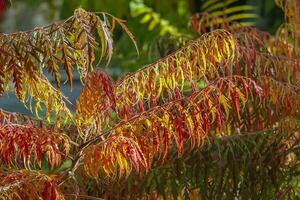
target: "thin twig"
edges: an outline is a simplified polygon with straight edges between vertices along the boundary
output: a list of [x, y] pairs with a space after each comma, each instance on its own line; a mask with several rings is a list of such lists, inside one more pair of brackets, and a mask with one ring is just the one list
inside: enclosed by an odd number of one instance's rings
[[84, 195], [69, 194], [65, 194], [65, 196], [71, 196], [76, 197], [80, 199], [84, 199], [99, 200], [104, 200], [104, 199], [96, 197], [95, 197]]

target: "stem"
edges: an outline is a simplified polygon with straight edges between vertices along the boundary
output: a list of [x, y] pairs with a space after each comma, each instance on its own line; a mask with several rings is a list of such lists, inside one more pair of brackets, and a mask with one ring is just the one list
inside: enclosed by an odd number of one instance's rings
[[71, 196], [76, 197], [80, 199], [84, 199], [99, 200], [104, 200], [104, 199], [96, 197], [95, 197], [84, 195], [69, 194], [65, 194], [65, 196]]

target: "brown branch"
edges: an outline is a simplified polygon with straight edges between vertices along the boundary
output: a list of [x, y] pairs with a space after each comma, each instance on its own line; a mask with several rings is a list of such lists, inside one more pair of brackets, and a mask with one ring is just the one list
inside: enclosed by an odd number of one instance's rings
[[12, 188], [20, 186], [23, 182], [21, 181], [17, 181], [12, 183], [11, 183], [0, 187], [0, 193], [3, 193], [7, 191], [12, 189]]

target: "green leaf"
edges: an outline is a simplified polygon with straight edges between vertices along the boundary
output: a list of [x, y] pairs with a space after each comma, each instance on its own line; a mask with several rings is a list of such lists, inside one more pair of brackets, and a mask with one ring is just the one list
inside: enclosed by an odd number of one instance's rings
[[64, 161], [63, 162], [57, 170], [57, 172], [61, 172], [66, 170], [70, 168], [71, 168], [72, 164], [72, 160], [69, 159]]

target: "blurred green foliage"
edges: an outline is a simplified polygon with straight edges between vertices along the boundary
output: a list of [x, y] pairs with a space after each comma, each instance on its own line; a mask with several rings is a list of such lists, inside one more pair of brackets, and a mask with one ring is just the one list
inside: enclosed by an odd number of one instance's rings
[[[142, 66], [155, 60], [159, 55], [153, 56], [149, 56], [151, 50], [157, 41], [159, 36], [164, 35], [173, 35], [188, 34], [188, 20], [192, 13], [200, 12], [202, 5], [208, 0], [113, 0], [115, 1], [107, 0], [15, 0], [12, 7], [9, 11], [7, 17], [2, 23], [7, 20], [13, 27], [8, 28], [9, 31], [31, 28], [37, 25], [48, 23], [55, 20], [68, 18], [76, 8], [81, 7], [89, 11], [104, 11], [123, 19], [127, 20], [127, 25], [135, 37], [139, 47], [140, 55], [138, 58], [134, 47], [128, 39], [126, 35], [119, 30], [115, 36], [115, 51], [114, 58], [110, 67], [117, 68], [111, 72], [117, 76], [122, 72], [133, 71]], [[282, 21], [283, 16], [280, 9], [276, 6], [273, 0], [240, 0], [232, 2], [236, 5], [252, 5], [256, 7], [256, 13], [259, 17], [256, 21], [256, 25], [261, 29], [274, 33], [277, 27]], [[14, 12], [25, 13], [15, 15], [11, 20], [9, 16]], [[5, 32], [7, 26], [1, 29]]]

